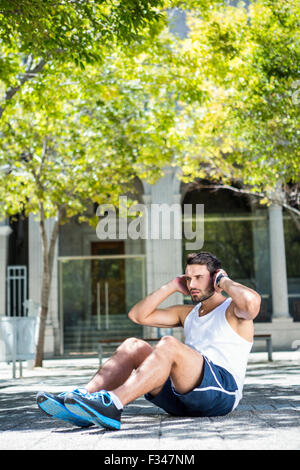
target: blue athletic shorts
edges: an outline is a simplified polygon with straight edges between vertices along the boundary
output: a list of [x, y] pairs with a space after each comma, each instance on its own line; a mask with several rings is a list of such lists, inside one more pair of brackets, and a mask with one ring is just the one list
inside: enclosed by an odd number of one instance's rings
[[201, 417], [218, 416], [222, 416], [231, 412], [235, 404], [236, 394], [238, 388], [234, 377], [224, 368], [214, 364], [204, 356], [204, 375], [201, 384], [188, 393], [182, 394], [176, 392], [170, 379], [166, 381], [163, 388], [159, 394], [154, 396], [148, 393], [144, 396], [149, 401], [163, 409], [168, 413], [175, 416], [196, 416]]

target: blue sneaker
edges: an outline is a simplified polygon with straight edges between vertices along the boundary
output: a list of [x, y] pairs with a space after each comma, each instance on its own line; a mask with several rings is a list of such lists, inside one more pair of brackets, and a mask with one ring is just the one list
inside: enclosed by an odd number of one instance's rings
[[[86, 427], [90, 426], [94, 423], [89, 419], [78, 416], [67, 409], [64, 404], [64, 398], [68, 392], [63, 392], [57, 395], [45, 392], [38, 392], [36, 399], [38, 405], [41, 410], [49, 416], [61, 420], [66, 421], [74, 425], [81, 427]], [[88, 393], [86, 389], [77, 389], [73, 391], [74, 395], [83, 396]]]
[[64, 403], [67, 409], [71, 412], [85, 419], [90, 419], [95, 424], [102, 427], [115, 430], [121, 428], [121, 424], [120, 420], [122, 411], [116, 407], [108, 391], [102, 390], [101, 391], [89, 394], [81, 395], [81, 396], [73, 392], [66, 394]]

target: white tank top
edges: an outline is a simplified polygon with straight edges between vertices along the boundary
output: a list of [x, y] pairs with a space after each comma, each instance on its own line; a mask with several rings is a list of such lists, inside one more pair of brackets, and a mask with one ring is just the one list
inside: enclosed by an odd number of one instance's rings
[[242, 397], [242, 391], [245, 378], [248, 359], [253, 343], [248, 341], [235, 332], [228, 322], [225, 316], [226, 311], [233, 299], [227, 298], [224, 302], [206, 315], [199, 317], [198, 311], [201, 306], [201, 302], [196, 305], [187, 316], [184, 324], [185, 344], [203, 354], [215, 364], [224, 368], [230, 372], [236, 381], [238, 388], [238, 402]]

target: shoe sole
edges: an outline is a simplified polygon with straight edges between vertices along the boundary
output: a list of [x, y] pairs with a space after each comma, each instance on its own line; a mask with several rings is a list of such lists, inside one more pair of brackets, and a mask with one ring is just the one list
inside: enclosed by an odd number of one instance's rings
[[67, 395], [64, 401], [67, 409], [71, 412], [75, 413], [83, 418], [92, 420], [91, 421], [95, 424], [102, 427], [113, 430], [119, 430], [121, 427], [121, 423], [118, 421], [103, 415], [98, 412], [93, 408], [92, 408], [85, 403], [80, 400], [78, 400], [73, 396], [69, 396]]
[[53, 418], [61, 420], [66, 421], [74, 425], [81, 427], [87, 427], [92, 425], [91, 420], [81, 419], [69, 411], [66, 407], [50, 397], [45, 393], [39, 392], [37, 396], [37, 403], [39, 407], [44, 413]]

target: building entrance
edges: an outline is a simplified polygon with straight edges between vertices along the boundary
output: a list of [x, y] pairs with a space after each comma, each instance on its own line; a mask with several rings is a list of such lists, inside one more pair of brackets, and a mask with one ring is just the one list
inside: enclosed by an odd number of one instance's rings
[[[119, 258], [113, 259], [109, 258], [102, 258], [101, 263], [96, 259], [92, 260], [92, 295], [93, 299], [92, 304], [92, 315], [106, 315], [106, 321], [108, 316], [117, 315], [121, 312], [126, 312], [126, 289], [125, 258]], [[93, 242], [91, 245], [91, 252], [93, 256], [111, 256], [124, 255], [124, 242]]]
[[[92, 249], [92, 255], [83, 257], [59, 257], [60, 326], [61, 338], [60, 350], [62, 354], [97, 352], [99, 339], [138, 336], [142, 336], [142, 326], [134, 323], [128, 318], [128, 313], [132, 306], [145, 296], [145, 255], [126, 255], [119, 252], [123, 250], [120, 244], [112, 247], [96, 242]], [[109, 249], [120, 250], [115, 254], [97, 254]]]

